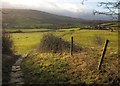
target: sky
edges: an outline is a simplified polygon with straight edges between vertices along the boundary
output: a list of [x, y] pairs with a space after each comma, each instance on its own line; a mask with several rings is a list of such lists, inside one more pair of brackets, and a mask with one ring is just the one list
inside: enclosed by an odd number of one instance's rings
[[31, 9], [36, 10], [43, 11], [59, 15], [68, 16], [76, 18], [85, 18], [87, 17], [89, 19], [102, 18], [100, 19], [104, 18], [102, 19], [108, 18], [108, 17], [101, 15], [93, 15], [93, 10], [101, 10], [101, 11], [105, 9], [100, 8], [99, 9], [97, 5], [99, 1], [102, 1], [100, 2], [105, 1], [103, 2], [108, 1], [112, 1], [114, 0], [86, 0], [83, 6], [82, 4], [82, 0], [2, 0], [2, 8], [8, 8], [23, 9]]

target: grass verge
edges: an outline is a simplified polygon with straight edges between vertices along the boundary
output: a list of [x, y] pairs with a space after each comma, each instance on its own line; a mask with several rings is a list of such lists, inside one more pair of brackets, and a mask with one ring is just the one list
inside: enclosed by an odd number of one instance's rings
[[95, 85], [99, 84], [106, 85], [110, 85], [110, 86], [114, 85], [118, 86], [120, 82], [120, 78], [118, 75], [118, 65], [119, 65], [118, 61], [118, 57], [116, 56], [110, 56], [106, 58], [105, 57], [104, 63], [103, 63], [101, 72], [97, 71], [97, 69], [99, 58], [95, 58], [91, 57], [90, 56], [87, 52], [84, 52], [76, 54], [75, 53], [73, 57], [68, 56], [70, 55], [66, 53], [66, 54], [61, 55], [58, 53], [55, 54], [51, 53], [45, 53], [33, 52], [26, 58], [24, 60], [21, 65], [24, 75], [26, 85], [27, 84], [64, 84], [73, 84], [90, 85], [90, 84]]

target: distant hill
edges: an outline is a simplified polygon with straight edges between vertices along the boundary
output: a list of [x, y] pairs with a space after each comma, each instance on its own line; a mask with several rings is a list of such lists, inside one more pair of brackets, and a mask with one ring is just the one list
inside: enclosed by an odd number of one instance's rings
[[57, 15], [44, 12], [40, 11], [33, 10], [23, 9], [3, 9], [2, 12], [3, 18], [2, 16], [3, 20], [2, 18], [3, 26], [3, 28], [50, 28], [54, 29], [61, 28], [65, 28], [78, 27], [82, 27], [90, 25], [94, 25], [96, 22], [97, 21], [92, 22], [94, 21], [88, 21], [81, 19], [73, 18], [65, 16], [61, 16]]

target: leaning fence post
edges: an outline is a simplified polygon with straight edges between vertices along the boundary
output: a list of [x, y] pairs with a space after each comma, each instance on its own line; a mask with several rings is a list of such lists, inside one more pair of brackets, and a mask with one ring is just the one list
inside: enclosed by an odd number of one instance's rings
[[103, 64], [103, 59], [105, 55], [107, 47], [109, 40], [106, 40], [106, 41], [102, 55], [102, 58], [101, 56], [100, 61], [98, 66], [98, 70], [102, 69], [101, 68], [102, 62]]
[[70, 54], [72, 57], [73, 53], [73, 35], [71, 38], [70, 50]]

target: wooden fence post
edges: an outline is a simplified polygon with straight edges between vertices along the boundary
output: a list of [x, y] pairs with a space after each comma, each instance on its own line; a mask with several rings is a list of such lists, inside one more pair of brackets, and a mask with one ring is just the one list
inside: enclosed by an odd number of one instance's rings
[[106, 42], [104, 48], [103, 53], [98, 66], [98, 70], [102, 69], [101, 68], [102, 62], [103, 64], [103, 59], [105, 55], [107, 47], [109, 40], [106, 40]]
[[73, 53], [73, 35], [71, 38], [70, 50], [70, 54], [72, 57]]

